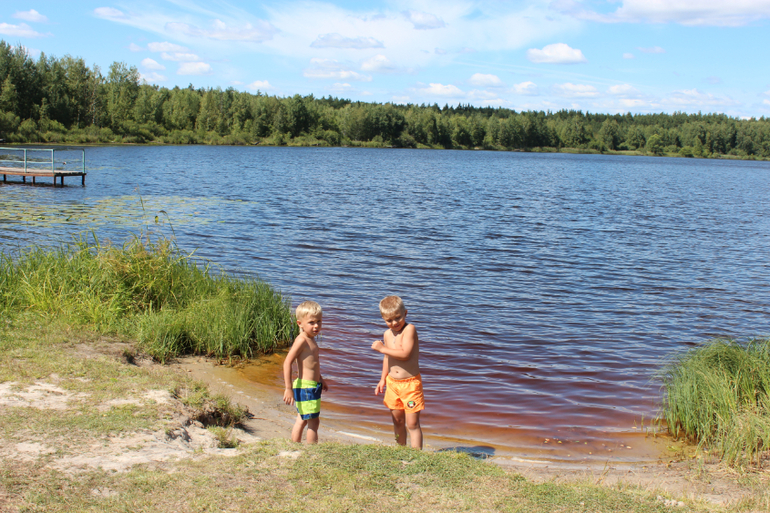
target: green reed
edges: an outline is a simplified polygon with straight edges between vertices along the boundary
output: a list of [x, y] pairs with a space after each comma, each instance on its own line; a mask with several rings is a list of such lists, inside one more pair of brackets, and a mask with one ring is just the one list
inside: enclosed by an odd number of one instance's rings
[[265, 282], [257, 279], [233, 277], [222, 272], [213, 272], [209, 265], [199, 266], [192, 254], [183, 254], [170, 240], [136, 237], [121, 248], [83, 240], [54, 250], [36, 247], [20, 252], [15, 258], [8, 254], [0, 254], [0, 311], [31, 310], [67, 319], [75, 324], [91, 326], [98, 331], [136, 336], [147, 352], [161, 361], [180, 354], [202, 354], [220, 357], [240, 356], [251, 357], [256, 353], [267, 352], [292, 341], [294, 330], [289, 301]]
[[753, 462], [760, 463], [764, 451], [770, 450], [770, 339], [753, 339], [744, 344], [730, 339], [713, 339], [702, 346], [676, 356], [661, 372], [666, 393], [663, 400], [661, 416], [665, 420], [672, 435], [685, 437], [696, 442], [702, 447], [712, 449], [727, 463], [732, 465]]

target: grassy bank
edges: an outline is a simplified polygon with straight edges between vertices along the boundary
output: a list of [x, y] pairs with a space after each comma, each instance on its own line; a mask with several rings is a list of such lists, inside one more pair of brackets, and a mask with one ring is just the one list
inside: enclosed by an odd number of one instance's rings
[[713, 451], [726, 462], [733, 465], [759, 464], [770, 449], [770, 339], [752, 340], [745, 344], [726, 339], [714, 339], [704, 345], [677, 356], [664, 370], [662, 374], [666, 393], [662, 413], [673, 435], [686, 437], [699, 444], [703, 448]]
[[0, 254], [0, 312], [35, 311], [50, 317], [62, 319], [73, 325], [89, 327], [101, 333], [114, 333], [137, 338], [146, 352], [161, 361], [180, 354], [203, 354], [222, 358], [236, 356], [250, 357], [258, 353], [271, 351], [290, 342], [294, 331], [289, 301], [265, 282], [254, 279], [236, 278], [195, 261], [192, 255], [182, 253], [170, 240], [163, 238], [153, 241], [137, 237], [120, 247], [82, 241], [53, 250], [36, 247], [13, 254]]
[[[191, 447], [185, 454], [165, 459], [158, 457], [158, 444], [173, 449], [181, 443], [177, 436], [184, 428], [192, 433], [192, 426], [184, 421], [207, 396], [203, 388], [167, 366], [131, 361], [134, 348], [130, 339], [108, 338], [27, 312], [5, 316], [0, 326], [0, 465], [0, 510], [11, 512], [90, 512], [119, 511], [171, 513], [181, 511], [361, 512], [366, 511], [435, 512], [473, 511], [550, 512], [565, 511], [608, 512], [727, 511], [708, 502], [671, 500], [666, 494], [625, 484], [603, 486], [587, 479], [564, 483], [550, 482], [534, 483], [488, 462], [451, 452], [420, 452], [391, 446], [326, 443], [315, 446], [294, 445], [286, 440], [255, 440], [237, 443], [243, 432], [231, 437], [233, 449]], [[767, 491], [759, 491], [729, 511], [752, 511], [769, 506]], [[33, 390], [47, 388], [49, 396], [35, 399]], [[179, 397], [204, 397], [183, 404]], [[117, 468], [119, 461], [131, 463]]]

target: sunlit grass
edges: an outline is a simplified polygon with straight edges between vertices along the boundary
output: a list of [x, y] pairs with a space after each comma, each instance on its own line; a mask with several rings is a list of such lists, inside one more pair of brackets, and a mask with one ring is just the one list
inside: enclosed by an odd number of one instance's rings
[[684, 436], [717, 453], [727, 464], [758, 463], [764, 451], [770, 450], [770, 339], [756, 339], [743, 344], [727, 339], [714, 339], [702, 346], [677, 356], [663, 371], [662, 376], [666, 393], [663, 402], [662, 416], [666, 421], [673, 436]]
[[137, 337], [145, 350], [160, 361], [181, 354], [202, 354], [223, 357], [239, 356], [250, 357], [257, 353], [268, 352], [289, 342], [294, 336], [289, 301], [262, 280], [233, 277], [223, 272], [214, 272], [209, 264], [199, 265], [191, 254], [183, 254], [169, 239], [161, 237], [157, 240], [136, 237], [121, 247], [81, 241], [54, 249], [36, 247], [14, 254], [0, 254], [0, 311], [28, 310], [66, 319], [76, 325], [84, 325], [103, 333], [118, 333]]

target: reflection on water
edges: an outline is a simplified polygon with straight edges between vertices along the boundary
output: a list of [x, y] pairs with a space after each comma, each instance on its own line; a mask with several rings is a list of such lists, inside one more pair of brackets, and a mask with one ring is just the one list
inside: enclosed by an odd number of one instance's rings
[[[556, 457], [637, 451], [642, 418], [650, 422], [660, 392], [653, 375], [666, 355], [717, 335], [770, 335], [768, 261], [770, 167], [769, 163], [580, 155], [320, 148], [134, 147], [88, 149], [89, 184], [53, 189], [0, 184], [0, 248], [9, 249], [32, 242], [54, 243], [88, 227], [116, 242], [152, 223], [160, 211], [166, 211], [180, 246], [235, 272], [267, 278], [298, 302], [313, 298], [324, 306], [323, 373], [333, 386], [325, 399], [325, 419], [383, 433], [390, 432], [388, 413], [373, 393], [381, 362], [369, 345], [385, 331], [376, 306], [386, 294], [402, 295], [420, 335], [427, 408], [422, 420], [427, 433], [441, 433], [454, 446], [512, 448], [525, 455]], [[262, 378], [281, 387], [279, 361], [275, 369]]]

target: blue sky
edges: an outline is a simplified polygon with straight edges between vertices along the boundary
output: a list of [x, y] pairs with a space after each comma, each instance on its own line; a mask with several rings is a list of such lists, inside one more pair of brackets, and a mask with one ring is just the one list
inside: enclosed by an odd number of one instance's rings
[[461, 104], [501, 106], [518, 110], [558, 110], [562, 108], [604, 113], [717, 112], [742, 117], [770, 116], [770, 67], [768, 63], [770, 0], [643, 0], [461, 1], [453, 0], [313, 1], [123, 0], [48, 1], [7, 0], [0, 3], [0, 37], [12, 45], [23, 45], [35, 59], [41, 52], [58, 57], [68, 54], [100, 66], [105, 74], [114, 60], [137, 67], [146, 81], [163, 86], [221, 87], [286, 96], [296, 94], [329, 95], [370, 102]]

